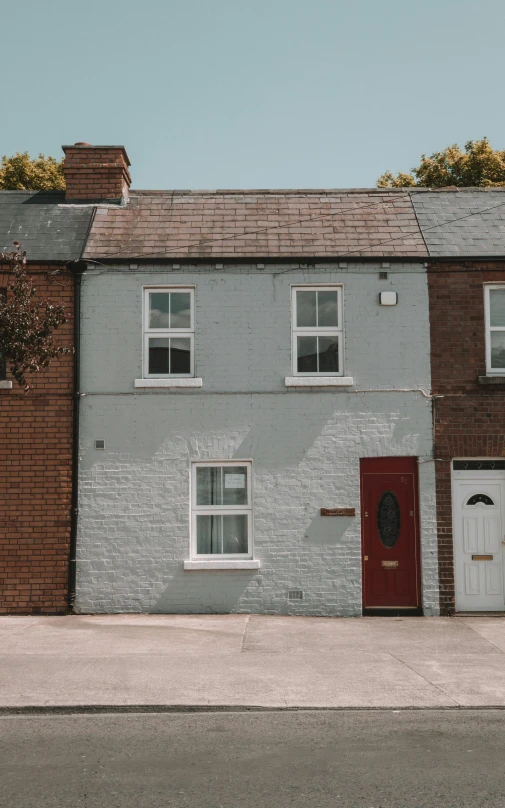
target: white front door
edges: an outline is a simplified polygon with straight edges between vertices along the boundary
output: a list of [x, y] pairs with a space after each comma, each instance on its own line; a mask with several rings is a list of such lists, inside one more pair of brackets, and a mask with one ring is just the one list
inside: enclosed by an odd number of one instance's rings
[[505, 506], [505, 474], [501, 472], [485, 472], [480, 474], [473, 472], [453, 472], [454, 561], [455, 565], [456, 598], [455, 605], [457, 611], [505, 611], [504, 582], [504, 525], [503, 510]]

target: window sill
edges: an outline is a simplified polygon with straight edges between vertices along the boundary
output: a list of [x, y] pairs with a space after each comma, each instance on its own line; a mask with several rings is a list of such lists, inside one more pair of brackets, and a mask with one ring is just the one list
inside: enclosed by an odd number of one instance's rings
[[494, 375], [478, 376], [478, 380], [479, 384], [484, 385], [501, 385], [505, 384], [505, 374], [501, 375]]
[[203, 378], [185, 377], [180, 378], [159, 378], [135, 379], [135, 388], [201, 388], [203, 385]]
[[260, 561], [251, 559], [237, 560], [227, 559], [229, 560], [221, 560], [217, 561], [211, 560], [192, 561], [186, 560], [184, 562], [184, 570], [245, 570], [260, 569]]
[[12, 389], [13, 385], [13, 382], [9, 380], [1, 380], [0, 383], [0, 390], [8, 390]]
[[335, 376], [292, 376], [284, 378], [286, 387], [351, 387], [354, 383], [353, 377]]

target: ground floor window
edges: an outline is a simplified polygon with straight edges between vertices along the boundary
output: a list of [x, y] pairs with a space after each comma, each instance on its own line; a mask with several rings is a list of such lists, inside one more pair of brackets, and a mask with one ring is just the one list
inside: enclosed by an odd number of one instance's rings
[[252, 558], [252, 511], [251, 488], [251, 463], [247, 461], [211, 461], [192, 463], [192, 491], [191, 495], [192, 515], [192, 558], [198, 558]]

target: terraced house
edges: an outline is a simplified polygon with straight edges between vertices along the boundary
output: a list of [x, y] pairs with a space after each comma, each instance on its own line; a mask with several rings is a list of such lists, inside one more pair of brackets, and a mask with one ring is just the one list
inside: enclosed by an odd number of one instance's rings
[[[0, 614], [63, 612], [68, 608], [69, 559], [72, 554], [72, 455], [73, 433], [73, 355], [68, 355], [54, 361], [48, 369], [30, 377], [32, 391], [26, 395], [13, 379], [3, 362], [0, 366]], [[93, 208], [77, 207], [68, 202], [64, 193], [46, 192], [0, 191], [0, 252], [12, 252], [14, 241], [19, 241], [27, 254], [27, 269], [37, 292], [37, 299], [63, 303], [72, 316], [74, 303], [74, 280], [68, 267], [76, 265], [83, 250]], [[72, 347], [74, 323], [70, 321], [57, 332], [60, 345]], [[0, 264], [0, 291], [6, 295], [12, 278], [8, 264]]]
[[[130, 192], [123, 206], [98, 206], [84, 256], [89, 263], [81, 284], [79, 506], [76, 609], [80, 611], [223, 612], [240, 611], [318, 615], [356, 615], [368, 610], [440, 611], [430, 375], [427, 252], [409, 195], [403, 191], [304, 191]], [[79, 146], [86, 162], [94, 148]]]
[[428, 279], [429, 283], [434, 409], [441, 606], [443, 613], [462, 612], [504, 612], [505, 478], [505, 188], [448, 190], [411, 195], [430, 255]]

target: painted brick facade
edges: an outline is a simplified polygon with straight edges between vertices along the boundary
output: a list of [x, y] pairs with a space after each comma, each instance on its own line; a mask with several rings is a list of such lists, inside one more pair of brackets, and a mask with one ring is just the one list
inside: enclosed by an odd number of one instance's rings
[[[80, 612], [247, 612], [319, 615], [361, 615], [361, 551], [359, 462], [361, 457], [406, 456], [419, 458], [423, 600], [425, 614], [437, 614], [439, 605], [431, 401], [423, 395], [430, 387], [428, 302], [426, 272], [423, 264], [394, 265], [387, 280], [379, 280], [380, 264], [357, 263], [306, 268], [284, 264], [234, 266], [220, 270], [212, 265], [95, 268], [92, 264], [82, 282], [79, 507], [76, 610]], [[253, 464], [254, 556], [262, 563], [259, 571], [184, 570], [183, 563], [189, 556], [189, 476], [191, 460], [251, 459]], [[344, 286], [345, 373], [355, 380], [349, 389], [288, 390], [284, 379], [291, 374], [291, 284], [340, 283]], [[138, 390], [133, 381], [142, 377], [142, 291], [143, 285], [194, 284], [196, 305], [196, 375], [204, 379], [201, 390]], [[320, 507], [355, 506], [357, 516], [334, 519], [320, 517]], [[392, 309], [378, 306], [378, 292], [389, 289], [397, 290], [401, 303]], [[288, 600], [290, 589], [302, 589], [303, 601]], [[105, 450], [95, 450], [95, 440], [104, 440]]]
[[453, 613], [455, 592], [453, 550], [453, 530], [451, 496], [451, 461], [455, 458], [490, 458], [505, 457], [505, 384], [494, 386], [479, 384], [479, 376], [486, 376], [484, 305], [484, 283], [505, 283], [505, 263], [491, 261], [455, 262], [431, 262], [428, 273], [430, 312], [432, 379], [433, 395], [441, 396], [435, 403], [435, 447], [436, 467], [441, 606], [442, 613]]
[[[0, 614], [59, 613], [66, 611], [70, 525], [72, 428], [73, 356], [69, 355], [53, 361], [49, 368], [31, 377], [33, 389], [26, 395], [14, 381], [12, 390], [0, 389]], [[49, 284], [45, 272], [54, 271], [55, 265], [29, 266], [29, 271], [41, 297], [63, 302], [69, 311], [73, 311], [73, 280], [68, 272]], [[63, 345], [72, 345], [73, 323], [69, 322], [58, 331], [58, 342]], [[0, 287], [7, 287], [9, 279], [7, 273], [0, 270]]]

